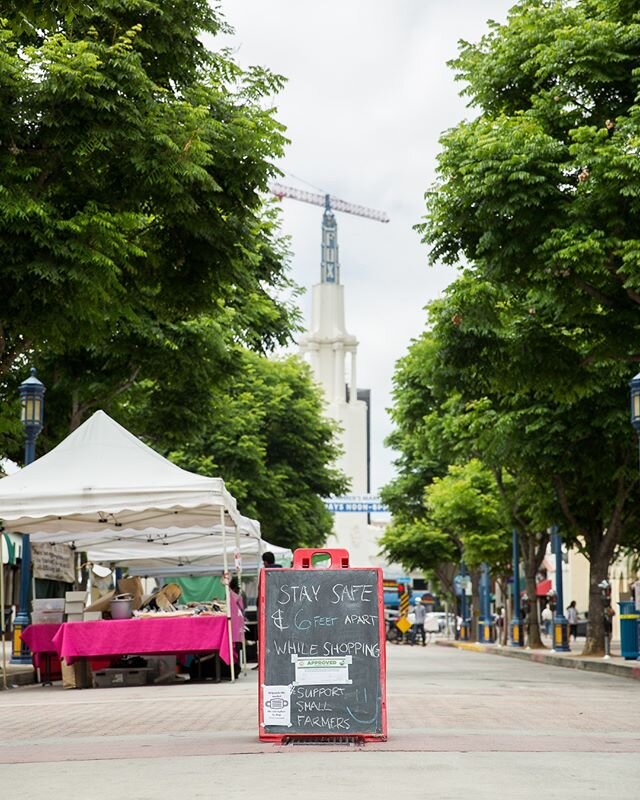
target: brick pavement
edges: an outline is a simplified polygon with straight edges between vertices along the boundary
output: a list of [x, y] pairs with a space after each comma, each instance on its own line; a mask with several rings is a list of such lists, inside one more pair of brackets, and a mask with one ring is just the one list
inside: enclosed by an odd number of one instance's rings
[[[388, 686], [389, 742], [366, 745], [366, 751], [499, 752], [527, 752], [640, 753], [637, 721], [640, 715], [640, 693], [635, 682], [605, 675], [594, 675], [445, 648], [416, 648], [388, 646]], [[274, 752], [291, 753], [300, 748], [265, 745], [257, 741], [256, 706], [257, 672], [250, 672], [234, 684], [195, 684], [84, 690], [63, 690], [59, 684], [52, 687], [28, 686], [0, 693], [0, 763], [19, 763], [187, 756]]]

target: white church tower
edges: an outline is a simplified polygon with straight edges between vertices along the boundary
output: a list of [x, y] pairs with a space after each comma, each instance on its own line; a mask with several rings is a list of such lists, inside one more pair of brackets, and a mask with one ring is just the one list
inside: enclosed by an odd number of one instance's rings
[[[369, 439], [367, 403], [358, 399], [357, 380], [357, 358], [358, 340], [346, 330], [344, 304], [344, 287], [340, 282], [340, 270], [337, 239], [337, 223], [327, 194], [322, 223], [321, 282], [312, 287], [312, 315], [308, 331], [300, 340], [300, 352], [308, 363], [325, 396], [327, 416], [335, 420], [342, 429], [340, 436], [343, 453], [337, 465], [350, 478], [350, 494], [365, 494], [369, 492]], [[368, 524], [368, 514], [356, 512], [335, 512], [334, 532], [326, 544], [331, 547], [343, 547], [349, 550], [351, 566], [379, 565], [377, 538], [381, 532]]]

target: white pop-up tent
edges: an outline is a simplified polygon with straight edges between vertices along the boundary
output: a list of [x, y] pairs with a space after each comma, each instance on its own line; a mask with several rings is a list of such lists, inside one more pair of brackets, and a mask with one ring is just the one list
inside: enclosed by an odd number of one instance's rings
[[124, 535], [133, 530], [210, 528], [216, 524], [233, 530], [240, 518], [234, 498], [226, 489], [222, 479], [202, 476], [181, 469], [147, 446], [103, 412], [98, 411], [51, 451], [16, 473], [0, 480], [0, 515], [6, 530], [32, 534], [33, 541], [51, 541], [66, 542], [103, 539], [106, 530]]
[[179, 468], [142, 442], [102, 411], [97, 412], [51, 451], [16, 473], [0, 480], [0, 516], [7, 531], [29, 534], [33, 542], [67, 542], [82, 551], [124, 540], [164, 540], [163, 551], [170, 547], [176, 552], [196, 535], [201, 549], [221, 543], [224, 571], [228, 570], [226, 533], [233, 533], [238, 546], [242, 528], [260, 545], [259, 525], [240, 516], [234, 497], [226, 490], [223, 479], [198, 475]]

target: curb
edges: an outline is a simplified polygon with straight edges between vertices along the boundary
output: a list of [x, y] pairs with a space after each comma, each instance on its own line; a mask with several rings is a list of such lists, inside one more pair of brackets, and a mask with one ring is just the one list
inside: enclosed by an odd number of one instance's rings
[[530, 661], [555, 666], [595, 672], [633, 679], [640, 680], [640, 662], [630, 661], [629, 666], [605, 660], [592, 660], [588, 658], [578, 658], [564, 656], [538, 650], [532, 651], [514, 649], [503, 647], [488, 646], [476, 643], [449, 641], [437, 641], [436, 645], [444, 647], [453, 647], [458, 649]]

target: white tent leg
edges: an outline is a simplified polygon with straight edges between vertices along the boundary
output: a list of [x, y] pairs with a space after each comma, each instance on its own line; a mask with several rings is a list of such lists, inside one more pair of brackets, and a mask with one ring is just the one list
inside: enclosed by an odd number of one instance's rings
[[223, 564], [225, 581], [225, 590], [227, 614], [227, 623], [228, 639], [230, 662], [230, 673], [232, 683], [235, 679], [235, 673], [234, 646], [232, 633], [231, 612], [229, 581], [228, 562], [226, 546], [225, 510], [222, 505], [220, 509], [222, 537], [223, 553]]
[[[0, 542], [0, 623], [1, 636], [0, 639], [0, 647], [2, 651], [2, 671], [3, 685], [4, 689], [7, 689], [7, 672], [5, 646], [5, 608], [4, 585], [4, 563], [2, 555], [2, 542]], [[0, 530], [0, 537], [4, 536]]]
[[[241, 594], [242, 588], [242, 572], [240, 546], [239, 526], [236, 523], [235, 533], [236, 555], [235, 560], [236, 574], [238, 582], [239, 591]], [[244, 618], [243, 621], [243, 629], [241, 645], [242, 659], [242, 673], [246, 676], [247, 671], [246, 644]], [[243, 602], [243, 619], [245, 611]]]

